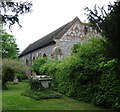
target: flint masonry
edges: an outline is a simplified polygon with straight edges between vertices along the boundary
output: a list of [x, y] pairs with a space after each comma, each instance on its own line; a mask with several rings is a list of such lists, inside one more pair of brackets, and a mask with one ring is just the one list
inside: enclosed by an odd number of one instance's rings
[[30, 66], [32, 64], [33, 60], [38, 58], [41, 57], [47, 57], [45, 58], [53, 60], [56, 59], [62, 59], [70, 55], [71, 53], [71, 47], [75, 44], [79, 42], [81, 43], [87, 39], [91, 37], [101, 37], [101, 35], [88, 24], [86, 23], [82, 23], [77, 16], [75, 19], [66, 24], [54, 31], [44, 37], [29, 45], [19, 56], [20, 60], [24, 62], [25, 65]]

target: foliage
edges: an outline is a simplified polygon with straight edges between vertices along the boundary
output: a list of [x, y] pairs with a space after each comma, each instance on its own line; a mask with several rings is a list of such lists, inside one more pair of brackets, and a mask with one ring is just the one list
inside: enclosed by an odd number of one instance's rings
[[7, 24], [8, 24], [10, 29], [11, 25], [15, 24], [16, 22], [21, 28], [21, 25], [19, 23], [19, 16], [23, 14], [31, 12], [32, 3], [30, 2], [14, 2], [10, 1], [12, 2], [4, 1], [5, 2], [0, 2], [0, 21], [2, 21], [2, 23]]
[[[53, 61], [47, 60], [48, 61], [39, 68], [39, 73], [41, 73], [43, 75], [44, 74], [52, 77], [52, 81], [51, 85], [55, 84], [54, 85], [54, 88], [56, 88], [58, 84], [57, 80], [57, 76], [56, 78], [55, 75], [58, 69], [56, 65], [58, 65], [61, 61], [56, 60], [56, 62], [55, 60], [53, 64]], [[56, 86], [55, 87], [55, 85], [56, 85]]]
[[78, 44], [73, 46], [72, 51], [73, 51], [72, 55], [60, 61], [48, 62], [44, 64], [40, 67], [40, 72], [44, 72], [46, 75], [50, 75], [51, 76], [53, 80], [51, 81], [53, 82], [52, 86], [56, 88], [57, 86], [58, 91], [65, 94], [66, 95], [82, 101], [89, 102], [93, 103], [93, 104], [115, 109], [119, 110], [120, 103], [119, 101], [120, 97], [119, 93], [120, 93], [119, 87], [120, 89], [120, 70], [119, 66], [120, 66], [117, 60], [112, 58], [109, 56], [109, 52], [107, 50], [104, 46], [108, 42], [103, 38], [92, 38], [87, 41], [81, 44], [81, 43]]
[[28, 78], [25, 73], [16, 73], [15, 75], [18, 79], [20, 81], [25, 80], [29, 79]]
[[78, 44], [74, 44], [74, 47], [71, 48], [72, 52], [73, 53], [77, 53], [80, 45], [81, 45], [79, 42]]
[[7, 84], [8, 90], [3, 90], [2, 93], [2, 111], [9, 111], [13, 110], [12, 111], [16, 110], [19, 111], [23, 111], [27, 110], [27, 111], [31, 110], [35, 111], [34, 110], [42, 111], [40, 110], [99, 110], [103, 111], [103, 108], [101, 108], [94, 106], [90, 104], [85, 103], [76, 101], [76, 100], [69, 98], [63, 95], [63, 98], [57, 99], [53, 99], [45, 100], [47, 99], [39, 100], [40, 101], [24, 96], [22, 96], [21, 93], [23, 93], [28, 87], [29, 89], [29, 85], [28, 83], [20, 82], [17, 84], [16, 85], [11, 82], [10, 82], [8, 83]]
[[[119, 53], [120, 45], [119, 47], [120, 41], [120, 30], [119, 32], [120, 20], [119, 22], [120, 18], [120, 1], [115, 3], [113, 4], [115, 5], [108, 5], [108, 11], [105, 11], [103, 6], [102, 8], [98, 7], [99, 9], [99, 11], [95, 5], [94, 10], [95, 11], [90, 10], [87, 6], [85, 9], [88, 13], [89, 14], [86, 14], [89, 20], [93, 27], [97, 28], [98, 30], [99, 31], [107, 38], [109, 42], [107, 48], [108, 46], [108, 50], [110, 50], [113, 56], [114, 57], [118, 57], [116, 58], [120, 59], [120, 51]], [[101, 12], [100, 16], [99, 13], [97, 12]]]
[[6, 86], [4, 85], [9, 81], [13, 81], [13, 79], [15, 75], [15, 73], [23, 73], [26, 69], [21, 62], [15, 60], [7, 59], [3, 59], [2, 62], [2, 86]]
[[37, 90], [42, 90], [40, 91], [44, 90], [44, 88], [41, 84], [41, 80], [40, 82], [39, 79], [35, 79], [31, 78], [30, 80], [29, 78], [30, 89]]
[[39, 79], [35, 79], [31, 78], [32, 79], [29, 79], [30, 88], [23, 92], [22, 95], [32, 98], [38, 100], [43, 99], [47, 99], [60, 98], [61, 96], [61, 95], [56, 93], [52, 91], [51, 86], [50, 84], [48, 88], [44, 88], [42, 85], [40, 80]]
[[120, 93], [119, 95], [120, 91], [120, 79], [119, 81], [120, 77], [120, 66], [117, 60], [113, 59], [112, 60], [108, 60], [110, 61], [100, 63], [100, 68], [102, 72], [102, 77], [101, 75], [100, 82], [98, 91], [99, 92], [95, 94], [95, 99], [93, 99], [93, 102], [97, 105], [103, 105], [107, 107], [111, 107], [115, 109], [120, 110]]
[[[43, 58], [41, 57], [33, 61], [32, 67], [32, 71], [36, 73], [38, 75], [40, 75], [42, 73], [39, 72], [39, 68], [45, 63], [47, 62], [46, 58]], [[42, 74], [42, 75], [43, 75], [44, 74]]]
[[11, 35], [6, 32], [1, 30], [0, 32], [1, 36], [0, 39], [1, 37], [1, 41], [0, 42], [2, 46], [2, 58], [12, 58], [13, 59], [17, 58], [17, 56], [19, 52], [19, 48], [18, 48], [14, 38], [13, 35]]
[[48, 89], [41, 91], [37, 91], [30, 89], [28, 89], [26, 90], [21, 94], [24, 96], [26, 96], [37, 100], [44, 99], [55, 99], [53, 98], [57, 99], [55, 98], [60, 98], [63, 96], [58, 93], [55, 93], [55, 92], [49, 89]]

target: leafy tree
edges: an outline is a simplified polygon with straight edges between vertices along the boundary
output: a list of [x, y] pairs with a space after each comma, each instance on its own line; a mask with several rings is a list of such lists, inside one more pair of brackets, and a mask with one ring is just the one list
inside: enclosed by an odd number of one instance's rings
[[4, 58], [2, 62], [2, 86], [5, 87], [7, 82], [9, 81], [13, 81], [14, 77], [16, 74], [17, 73], [23, 73], [28, 69], [24, 67], [23, 63], [20, 62], [20, 61], [8, 59], [6, 58], [7, 59]]
[[[100, 8], [100, 7], [97, 8], [95, 4], [94, 10], [95, 11], [93, 11], [87, 7], [84, 9], [89, 13], [86, 13], [87, 16], [90, 22], [93, 26], [93, 27], [97, 28], [98, 31], [102, 33], [102, 35], [104, 35], [108, 40], [107, 48], [111, 51], [113, 57], [118, 57], [116, 58], [120, 59], [120, 51], [119, 53], [120, 45], [120, 33], [119, 29], [120, 23], [120, 2], [115, 2], [114, 5], [108, 5], [108, 11], [105, 11], [104, 7]], [[100, 16], [98, 12], [99, 11], [101, 12]]]
[[[20, 28], [21, 26], [19, 22], [19, 16], [23, 14], [31, 12], [32, 3], [27, 1], [28, 2], [12, 2], [12, 0], [4, 0], [0, 2], [0, 60], [2, 56], [2, 58], [16, 58], [16, 54], [18, 54], [19, 50], [19, 48], [18, 48], [16, 43], [15, 40], [12, 35], [10, 35], [6, 32], [1, 29], [3, 29], [3, 25], [9, 25], [9, 30], [11, 27], [11, 26], [17, 23], [19, 26]], [[11, 79], [14, 73], [14, 69], [12, 69], [8, 67], [8, 69], [7, 67], [5, 71], [4, 69], [4, 74], [5, 74], [2, 78], [6, 78], [6, 76], [9, 80], [9, 75]], [[1, 62], [0, 64], [0, 70], [1, 68]], [[1, 80], [1, 75], [0, 74], [0, 78]], [[5, 80], [7, 79], [5, 79], [4, 82], [6, 82]], [[10, 76], [9, 74], [10, 72]]]
[[19, 48], [18, 48], [14, 38], [13, 35], [8, 34], [8, 33], [3, 30], [0, 31], [1, 37], [1, 41], [0, 42], [2, 47], [1, 52], [2, 50], [2, 58], [12, 58], [12, 59], [16, 58], [18, 53], [19, 53]]
[[21, 27], [21, 25], [19, 23], [19, 16], [23, 14], [31, 12], [32, 3], [30, 2], [21, 2], [23, 1], [19, 2], [14, 2], [10, 1], [12, 2], [5, 1], [1, 2], [0, 3], [0, 21], [4, 24], [8, 24], [10, 29], [11, 25], [12, 25], [16, 23]]
[[9, 25], [9, 28], [16, 23], [21, 27], [21, 25], [19, 23], [19, 16], [23, 14], [31, 12], [32, 3], [30, 2], [12, 2], [12, 0], [6, 1], [4, 1], [4, 0], [0, 2], [0, 47], [3, 49], [0, 49], [0, 53], [1, 53], [3, 58], [15, 58], [19, 51], [19, 47], [18, 49], [16, 42], [15, 44], [15, 40], [12, 35], [10, 35], [6, 32], [3, 30], [1, 29], [3, 29], [3, 25], [7, 25], [5, 24]]

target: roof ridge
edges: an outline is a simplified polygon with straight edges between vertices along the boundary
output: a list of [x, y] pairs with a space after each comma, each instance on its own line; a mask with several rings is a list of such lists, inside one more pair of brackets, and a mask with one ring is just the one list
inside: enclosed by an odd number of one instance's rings
[[[55, 39], [59, 38], [58, 39], [62, 36], [61, 35], [65, 33], [77, 20], [81, 22], [79, 23], [82, 23], [78, 17], [76, 16], [73, 20], [69, 22], [67, 26], [56, 36], [59, 36]], [[68, 27], [67, 29], [65, 28]], [[62, 34], [61, 33], [62, 31]]]
[[55, 31], [68, 24], [69, 23], [65, 24], [64, 25], [60, 27], [55, 30], [54, 30], [50, 33], [46, 35], [34, 42], [31, 44], [34, 44], [39, 41], [51, 34], [55, 32]]
[[[57, 30], [62, 27], [74, 21], [79, 20], [78, 16], [77, 15], [74, 19], [66, 24], [64, 24], [64, 25], [60, 27], [48, 34], [44, 36], [36, 41], [30, 44], [34, 44], [38, 41], [41, 40], [45, 37], [49, 35]], [[66, 27], [63, 29], [64, 30]], [[80, 22], [81, 22], [81, 21], [80, 20]]]
[[26, 55], [24, 54], [28, 54], [28, 53], [43, 47], [53, 41], [55, 40], [53, 40], [54, 38], [58, 39], [56, 38], [60, 39], [60, 38], [73, 24], [78, 20], [82, 23], [77, 16], [74, 18], [74, 19], [66, 24], [65, 24], [57, 29], [55, 30], [43, 37], [34, 42], [27, 47], [26, 47], [25, 51], [24, 49], [23, 52], [18, 56], [20, 57]]

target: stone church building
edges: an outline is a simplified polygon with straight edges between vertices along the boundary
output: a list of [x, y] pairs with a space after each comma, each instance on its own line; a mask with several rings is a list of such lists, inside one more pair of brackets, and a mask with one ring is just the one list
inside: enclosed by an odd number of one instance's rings
[[31, 65], [33, 61], [31, 60], [37, 59], [39, 57], [47, 57], [45, 58], [53, 60], [56, 59], [62, 59], [70, 55], [71, 53], [71, 47], [75, 44], [79, 42], [81, 42], [81, 43], [87, 39], [91, 37], [100, 37], [102, 36], [88, 24], [86, 23], [82, 23], [77, 16], [75, 19], [59, 28], [56, 30], [47, 35], [33, 43], [28, 46], [19, 56], [20, 60], [24, 62], [25, 64], [25, 65], [29, 66]]

